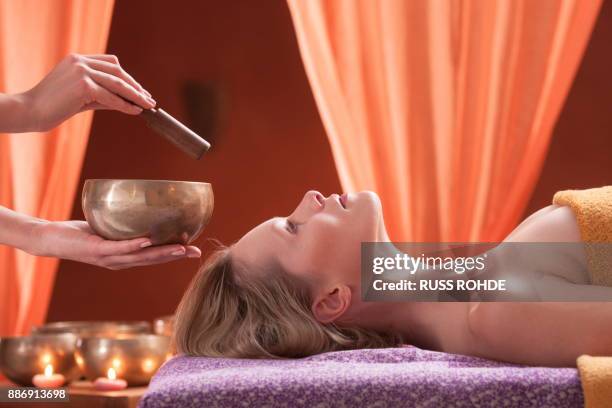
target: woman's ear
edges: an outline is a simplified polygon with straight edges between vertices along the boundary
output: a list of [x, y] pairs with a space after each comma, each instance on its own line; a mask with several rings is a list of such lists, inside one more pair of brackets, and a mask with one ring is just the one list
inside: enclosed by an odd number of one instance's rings
[[312, 310], [313, 314], [318, 321], [322, 323], [331, 323], [341, 316], [348, 308], [350, 306], [352, 293], [349, 287], [345, 285], [339, 285], [324, 293], [316, 298], [312, 306]]

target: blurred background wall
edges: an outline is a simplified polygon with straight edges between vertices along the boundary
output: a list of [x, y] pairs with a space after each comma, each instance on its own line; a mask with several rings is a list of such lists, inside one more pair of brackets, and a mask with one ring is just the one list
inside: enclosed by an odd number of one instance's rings
[[[230, 2], [186, 0], [179, 2], [147, 2], [145, 7], [137, 7], [134, 2], [116, 2], [107, 53], [117, 54], [123, 66], [152, 93], [162, 108], [208, 135], [214, 148], [198, 162], [191, 160], [148, 129], [140, 119], [109, 112], [96, 112], [80, 183], [89, 178], [138, 178], [206, 181], [212, 183], [215, 194], [215, 211], [211, 222], [196, 244], [210, 250], [207, 238], [215, 238], [230, 244], [253, 226], [271, 216], [289, 214], [306, 190], [314, 188], [325, 194], [341, 191], [330, 150], [301, 62], [287, 6], [284, 0], [238, 1]], [[612, 1], [604, 4], [581, 66], [555, 130], [548, 156], [526, 214], [550, 203], [553, 193], [559, 189], [592, 187], [612, 183], [612, 54], [608, 51], [612, 38]], [[185, 260], [168, 265], [113, 271], [67, 261], [60, 264], [47, 320], [147, 319], [172, 313], [189, 281], [197, 269], [199, 261]], [[75, 201], [72, 217], [83, 219], [79, 196]]]

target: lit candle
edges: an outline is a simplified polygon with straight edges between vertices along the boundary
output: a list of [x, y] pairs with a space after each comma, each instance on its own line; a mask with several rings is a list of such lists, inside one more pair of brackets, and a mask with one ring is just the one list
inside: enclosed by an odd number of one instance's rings
[[94, 388], [101, 391], [116, 391], [121, 390], [127, 387], [127, 382], [122, 379], [117, 379], [116, 371], [113, 367], [109, 368], [107, 373], [107, 377], [101, 377], [95, 380], [94, 384]]
[[146, 358], [142, 363], [142, 370], [146, 373], [150, 373], [154, 370], [155, 366], [155, 362], [150, 358]]
[[38, 374], [33, 377], [32, 382], [36, 387], [43, 388], [57, 388], [62, 386], [65, 382], [65, 377], [61, 374], [54, 374], [52, 364], [47, 364], [44, 370], [44, 374]]

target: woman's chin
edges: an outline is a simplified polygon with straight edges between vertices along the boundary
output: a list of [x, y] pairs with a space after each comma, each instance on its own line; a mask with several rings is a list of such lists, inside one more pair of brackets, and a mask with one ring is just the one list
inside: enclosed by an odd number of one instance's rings
[[362, 230], [357, 236], [361, 237], [361, 241], [376, 241], [379, 234], [379, 227], [383, 220], [382, 213], [382, 205], [379, 197], [375, 192], [369, 191], [361, 191], [361, 192], [349, 194], [353, 201], [353, 208], [349, 207], [349, 213], [356, 224], [353, 225], [361, 225]]
[[381, 200], [377, 193], [372, 191], [366, 190], [357, 193], [357, 200], [363, 201], [364, 205], [368, 206], [377, 214], [381, 212], [382, 208]]

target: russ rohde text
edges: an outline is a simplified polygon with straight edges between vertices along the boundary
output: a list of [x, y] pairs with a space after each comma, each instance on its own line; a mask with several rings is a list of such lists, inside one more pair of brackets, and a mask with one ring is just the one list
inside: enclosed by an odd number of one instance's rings
[[379, 291], [394, 291], [398, 290], [417, 291], [448, 291], [452, 290], [481, 291], [506, 291], [506, 279], [494, 280], [455, 280], [451, 279], [447, 280], [424, 279], [418, 280], [409, 280], [404, 279], [397, 281], [373, 280], [373, 289]]

